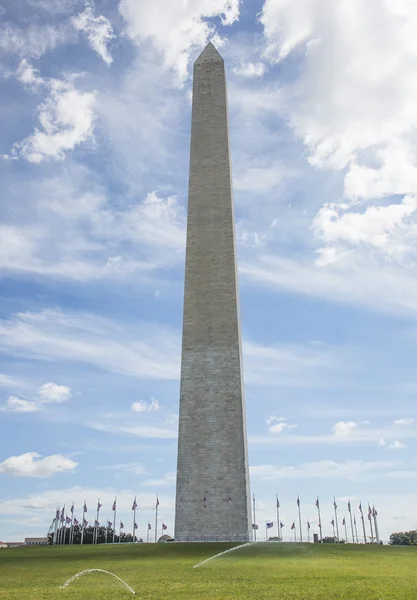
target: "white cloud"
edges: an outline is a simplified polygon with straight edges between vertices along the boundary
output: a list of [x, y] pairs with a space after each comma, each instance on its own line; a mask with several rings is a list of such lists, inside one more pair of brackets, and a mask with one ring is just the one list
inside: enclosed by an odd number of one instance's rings
[[114, 35], [112, 26], [109, 20], [102, 15], [95, 17], [93, 12], [93, 8], [91, 4], [87, 2], [85, 10], [83, 12], [72, 18], [72, 23], [75, 28], [76, 29], [85, 33], [93, 50], [98, 53], [101, 58], [109, 65], [111, 64], [113, 60], [108, 50], [108, 46], [116, 36]]
[[288, 0], [266, 0], [261, 15], [266, 45], [265, 57], [272, 62], [284, 61], [288, 54], [296, 50], [298, 59], [303, 62], [298, 81], [283, 88], [285, 112], [295, 132], [304, 142], [308, 150], [310, 163], [315, 167], [344, 170], [344, 199], [336, 204], [325, 205], [315, 222], [316, 232], [325, 244], [324, 248], [337, 255], [347, 247], [361, 251], [363, 261], [367, 256], [366, 244], [384, 259], [414, 260], [416, 228], [417, 139], [415, 135], [417, 114], [417, 50], [414, 33], [417, 23], [417, 5], [413, 2], [374, 1], [365, 4], [360, 0], [342, 0], [330, 3], [325, 0], [301, 0], [296, 6]]
[[215, 25], [207, 20], [219, 16], [223, 25], [231, 25], [239, 18], [239, 0], [195, 0], [191, 2], [173, 3], [168, 0], [156, 0], [141, 2], [134, 0], [120, 0], [119, 9], [127, 24], [127, 32], [130, 37], [140, 43], [147, 39], [151, 39], [158, 51], [162, 54], [165, 67], [175, 70], [178, 74], [180, 81], [184, 81], [186, 77], [191, 53], [197, 48], [203, 48], [216, 32]]
[[78, 92], [74, 85], [74, 79], [66, 81], [50, 78], [51, 79], [41, 78], [25, 59], [20, 65], [16, 76], [25, 83], [38, 86], [43, 84], [48, 91], [48, 95], [38, 108], [38, 115], [40, 128], [35, 128], [35, 131], [21, 142], [14, 144], [10, 157], [19, 156], [29, 161], [37, 164], [47, 159], [63, 160], [66, 153], [92, 137], [95, 114], [94, 115], [95, 92]]
[[260, 62], [256, 63], [250, 62], [246, 63], [242, 62], [242, 63], [234, 68], [233, 71], [239, 76], [250, 78], [257, 77], [262, 77], [266, 70], [265, 64]]
[[153, 398], [152, 399], [151, 403], [147, 404], [144, 402], [138, 401], [133, 403], [132, 406], [132, 410], [135, 412], [149, 412], [156, 411], [160, 409], [159, 401]]
[[0, 410], [9, 412], [26, 413], [30, 413], [37, 412], [42, 410], [42, 406], [35, 402], [22, 399], [15, 396], [10, 396], [7, 400], [5, 404]]
[[297, 425], [287, 424], [289, 423], [284, 422], [280, 422], [270, 427], [269, 430], [272, 433], [281, 433], [285, 430], [297, 428]]
[[37, 88], [44, 83], [44, 78], [40, 77], [38, 69], [34, 68], [27, 60], [28, 59], [23, 59], [20, 63], [16, 73], [16, 77], [22, 84], [27, 85], [30, 89]]
[[382, 438], [380, 438], [378, 442], [378, 446], [382, 446], [381, 447], [386, 445], [386, 443], [384, 439]]
[[351, 421], [347, 422], [343, 421], [338, 421], [333, 427], [333, 434], [336, 436], [350, 436], [356, 433], [357, 429], [357, 423]]
[[404, 426], [410, 425], [416, 423], [417, 423], [417, 419], [411, 418], [404, 418], [396, 420], [394, 422], [395, 425]]
[[277, 421], [279, 422], [286, 421], [287, 419], [283, 417], [280, 417], [272, 415], [266, 419], [266, 424], [269, 425], [273, 422]]
[[276, 481], [287, 479], [320, 478], [329, 479], [336, 478], [354, 480], [365, 478], [367, 480], [377, 477], [381, 477], [390, 476], [390, 470], [394, 471], [399, 468], [397, 461], [372, 461], [354, 460], [342, 462], [338, 462], [331, 460], [323, 460], [315, 462], [305, 463], [294, 466], [278, 466], [267, 464], [263, 465], [251, 466], [250, 471], [251, 477], [263, 481]]
[[406, 445], [401, 442], [400, 442], [396, 440], [391, 444], [390, 444], [389, 448], [396, 449], [401, 449], [406, 448]]
[[42, 458], [41, 455], [34, 452], [29, 452], [18, 456], [13, 456], [0, 463], [0, 474], [15, 476], [46, 478], [62, 472], [71, 471], [77, 467], [77, 463], [61, 455], [53, 455]]
[[62, 385], [58, 385], [54, 383], [46, 383], [40, 387], [37, 394], [40, 402], [43, 403], [59, 403], [64, 402], [70, 399], [72, 395], [71, 390], [69, 387]]
[[23, 57], [29, 57], [38, 59], [46, 52], [53, 49], [62, 44], [72, 40], [71, 32], [69, 27], [65, 25], [56, 26], [50, 25], [43, 25], [41, 26], [33, 24], [25, 29], [19, 28], [6, 22], [0, 29], [0, 49], [4, 52]]
[[[124, 324], [85, 313], [68, 313], [60, 311], [47, 310], [39, 313], [19, 313], [12, 320], [0, 322], [0, 340], [2, 345], [11, 355], [15, 353], [48, 361], [71, 361], [77, 363], [88, 364], [108, 371], [136, 377], [167, 379], [178, 379], [179, 373], [180, 339], [176, 334], [167, 329], [150, 323]], [[55, 399], [62, 393], [61, 398], [68, 394], [68, 388], [55, 394]]]
[[171, 439], [177, 439], [177, 431], [170, 429], [166, 429], [149, 424], [150, 425], [129, 425], [113, 423], [110, 425], [106, 423], [102, 423], [95, 421], [84, 423], [88, 427], [100, 431], [124, 436], [127, 434], [136, 437], [144, 438]]

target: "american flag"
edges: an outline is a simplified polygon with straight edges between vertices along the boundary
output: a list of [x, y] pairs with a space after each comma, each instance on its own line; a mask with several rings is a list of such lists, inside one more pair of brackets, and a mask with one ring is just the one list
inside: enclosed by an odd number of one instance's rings
[[162, 528], [163, 530], [167, 530], [167, 526], [164, 524], [162, 524]]
[[99, 500], [97, 506], [97, 511], [99, 511], [102, 506], [102, 505]]
[[285, 527], [285, 523], [284, 525], [281, 521], [280, 526], [281, 528]]
[[95, 520], [95, 527], [99, 527], [100, 525], [99, 521], [97, 520]]
[[345, 518], [343, 518], [342, 523], [342, 525], [345, 525]]
[[74, 511], [74, 502], [71, 507], [70, 511], [73, 515]]
[[348, 502], [348, 511], [351, 512], [351, 504], [349, 499]]
[[272, 528], [274, 523], [272, 522], [266, 522], [266, 528]]
[[62, 523], [64, 520], [64, 514], [65, 508], [64, 506], [61, 512], [61, 516], [60, 518]]
[[115, 500], [112, 507], [112, 511], [115, 511], [116, 509], [116, 500]]
[[84, 513], [87, 513], [87, 506], [85, 501], [83, 508]]
[[335, 524], [334, 519], [332, 519], [331, 524], [333, 527]]
[[65, 522], [66, 520], [66, 524], [70, 524], [71, 522], [71, 518], [68, 516], [67, 515]]
[[132, 510], [135, 510], [137, 507], [136, 496], [132, 505]]
[[79, 523], [77, 519], [75, 517], [74, 519], [74, 525], [79, 525]]
[[56, 511], [56, 519], [59, 519], [60, 517], [60, 511], [59, 507]]
[[112, 526], [112, 522], [111, 522], [108, 520], [107, 519], [108, 528], [111, 528]]
[[295, 522], [293, 522], [293, 524], [291, 526], [291, 530], [294, 530], [295, 528]]
[[137, 529], [138, 527], [137, 523], [134, 524], [134, 529]]
[[121, 521], [120, 523], [120, 528], [123, 529], [124, 527], [124, 525]]
[[376, 517], [378, 514], [375, 508], [376, 507], [373, 507], [372, 512], [372, 516]]
[[359, 510], [362, 514], [362, 508], [361, 503], [360, 501], [359, 508]]
[[310, 523], [309, 522], [308, 520], [307, 522], [307, 526], [309, 530], [311, 527]]
[[334, 509], [337, 510], [337, 505], [334, 497]]
[[316, 507], [319, 508], [319, 498], [317, 497], [316, 503]]
[[280, 508], [280, 505], [279, 500], [277, 494], [276, 497], [276, 507], [279, 508]]
[[159, 499], [157, 495], [156, 506], [157, 507], [158, 507], [160, 503], [159, 504]]
[[83, 519], [83, 527], [86, 527], [88, 525], [88, 521], [85, 519]]
[[152, 528], [150, 523], [148, 523], [148, 530], [151, 530]]
[[252, 524], [252, 529], [257, 530], [258, 530], [258, 525], [256, 524]]
[[300, 500], [298, 495], [297, 498], [297, 506], [300, 507]]

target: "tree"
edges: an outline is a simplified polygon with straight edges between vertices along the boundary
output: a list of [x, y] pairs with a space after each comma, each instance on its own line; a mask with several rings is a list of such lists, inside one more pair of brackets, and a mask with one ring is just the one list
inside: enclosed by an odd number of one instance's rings
[[390, 535], [390, 545], [417, 545], [417, 530], [411, 530], [413, 531], [394, 533]]

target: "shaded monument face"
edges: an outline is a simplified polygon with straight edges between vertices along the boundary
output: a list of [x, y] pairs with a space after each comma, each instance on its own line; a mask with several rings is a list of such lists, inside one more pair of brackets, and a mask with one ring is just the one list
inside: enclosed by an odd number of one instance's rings
[[230, 162], [226, 84], [223, 60], [213, 45], [209, 44], [194, 64], [194, 72], [185, 282], [181, 376], [175, 535], [176, 541], [211, 540], [249, 541], [252, 535], [251, 525], [245, 415], [242, 373], [233, 205]]

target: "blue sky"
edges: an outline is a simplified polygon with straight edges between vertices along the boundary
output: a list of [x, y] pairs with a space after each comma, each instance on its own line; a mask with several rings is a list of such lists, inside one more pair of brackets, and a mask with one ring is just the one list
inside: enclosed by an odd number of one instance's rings
[[210, 39], [225, 58], [228, 83], [251, 486], [257, 498], [257, 523], [275, 518], [275, 492], [281, 497], [281, 518], [288, 528], [297, 515], [296, 498], [300, 493], [304, 517], [318, 530], [314, 499], [320, 494], [324, 532], [331, 533], [333, 495], [338, 499], [340, 518], [346, 513], [349, 496], [356, 511], [360, 500], [377, 505], [382, 538], [394, 531], [416, 528], [416, 441], [417, 425], [415, 356], [417, 348], [416, 198], [417, 174], [417, 52], [414, 40], [417, 10], [410, 0], [340, 1], [331, 5], [324, 0], [243, 0], [195, 0], [178, 4], [164, 0], [85, 3], [77, 0], [1, 0], [0, 5], [1, 138], [0, 269], [0, 539], [15, 541], [45, 532], [58, 505], [75, 503], [77, 517], [86, 498], [91, 522], [98, 496], [103, 504], [102, 519], [110, 518], [113, 499], [118, 496], [119, 515], [128, 527], [133, 497], [137, 494], [139, 533], [144, 536], [159, 493], [161, 520], [173, 528], [191, 98], [192, 63]]

